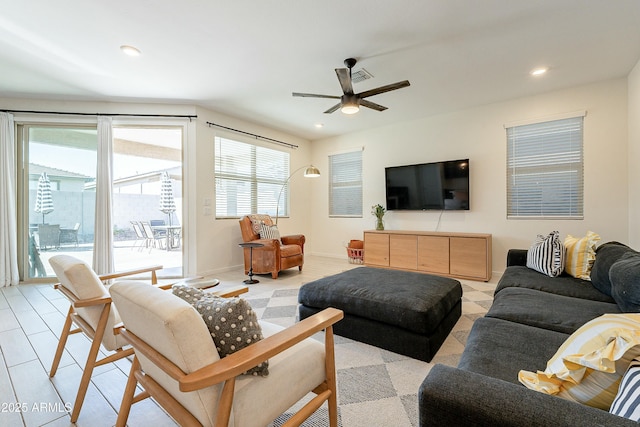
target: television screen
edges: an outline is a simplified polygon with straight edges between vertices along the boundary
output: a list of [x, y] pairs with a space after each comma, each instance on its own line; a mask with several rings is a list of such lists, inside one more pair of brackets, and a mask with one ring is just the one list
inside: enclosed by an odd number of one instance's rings
[[390, 167], [385, 168], [386, 188], [386, 210], [469, 210], [469, 159]]

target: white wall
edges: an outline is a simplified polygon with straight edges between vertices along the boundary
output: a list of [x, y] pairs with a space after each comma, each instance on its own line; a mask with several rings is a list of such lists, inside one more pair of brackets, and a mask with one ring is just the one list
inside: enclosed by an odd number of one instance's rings
[[638, 62], [628, 77], [628, 131], [629, 151], [628, 155], [629, 163], [629, 237], [628, 241], [631, 246], [635, 248], [640, 248], [640, 213], [640, 108], [640, 62]]
[[[627, 137], [627, 79], [619, 79], [435, 116], [312, 142], [312, 161], [322, 171], [327, 171], [327, 154], [363, 146], [363, 219], [327, 218], [328, 183], [326, 174], [313, 184], [314, 195], [311, 213], [312, 229], [308, 232], [309, 252], [322, 255], [347, 257], [342, 242], [361, 237], [364, 230], [373, 228], [374, 218], [369, 212], [372, 205], [385, 202], [384, 168], [388, 166], [465, 158], [470, 158], [470, 196], [471, 210], [466, 212], [443, 212], [438, 231], [493, 233], [493, 272], [502, 272], [505, 266], [506, 251], [510, 248], [527, 248], [536, 234], [559, 230], [563, 239], [566, 234], [583, 235], [588, 229], [599, 233], [604, 241], [613, 240], [628, 241], [628, 168], [626, 160], [628, 152]], [[504, 124], [541, 118], [586, 109], [584, 140], [585, 180], [584, 220], [506, 220], [506, 139]], [[419, 230], [436, 230], [441, 212], [390, 212], [385, 217], [386, 229]], [[385, 114], [362, 110], [361, 114]]]
[[[204, 109], [198, 108], [197, 112], [198, 116], [196, 133], [197, 149], [190, 151], [197, 173], [190, 182], [189, 195], [192, 208], [190, 220], [190, 224], [194, 224], [191, 251], [198, 255], [195, 264], [190, 259], [191, 269], [199, 274], [210, 274], [242, 265], [243, 261], [242, 249], [237, 245], [242, 242], [238, 219], [215, 219], [214, 159], [214, 139], [217, 134], [222, 134], [235, 139], [290, 152], [290, 170], [293, 171], [310, 163], [311, 151], [309, 142], [305, 140]], [[298, 172], [289, 180], [292, 195], [290, 205], [290, 218], [279, 218], [278, 225], [282, 235], [293, 234], [304, 234], [309, 229], [310, 219], [308, 214], [311, 197], [310, 180], [304, 178], [302, 172]], [[256, 134], [299, 146], [296, 150], [240, 135], [208, 126], [205, 122], [210, 122]], [[205, 199], [210, 199], [212, 215], [205, 215]]]

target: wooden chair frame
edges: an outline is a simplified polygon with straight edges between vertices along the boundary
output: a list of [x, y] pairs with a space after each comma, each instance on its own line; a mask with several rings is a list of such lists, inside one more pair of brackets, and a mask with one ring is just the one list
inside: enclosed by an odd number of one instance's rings
[[[332, 325], [342, 319], [344, 315], [342, 311], [334, 308], [328, 308], [284, 330], [255, 343], [194, 372], [187, 374], [140, 338], [124, 327], [120, 332], [138, 354], [143, 355], [179, 383], [179, 389], [183, 392], [191, 392], [224, 382], [220, 398], [215, 426], [228, 426], [233, 402], [236, 377], [249, 369], [289, 348], [320, 331], [325, 330], [325, 380], [312, 391], [317, 395], [307, 403], [283, 425], [287, 427], [299, 426], [326, 401], [328, 402], [329, 420], [331, 427], [337, 427], [337, 413], [336, 376], [333, 331]], [[153, 397], [182, 427], [203, 426], [198, 420], [159, 384], [150, 376], [143, 372], [136, 356], [133, 361], [116, 423], [116, 427], [125, 427], [132, 405], [148, 397]], [[140, 394], [134, 395], [138, 382], [144, 389]]]
[[[111, 298], [108, 293], [97, 298], [85, 299], [78, 299], [73, 292], [58, 282], [53, 287], [60, 291], [71, 303], [60, 337], [49, 376], [54, 377], [56, 373], [69, 335], [82, 332], [88, 336], [92, 341], [81, 379], [71, 415], [71, 422], [75, 423], [79, 416], [94, 368], [115, 361], [133, 354], [133, 348], [120, 348], [105, 358], [98, 359], [98, 355], [107, 324], [111, 307]], [[164, 268], [160, 265], [99, 276], [100, 281], [104, 281], [150, 272], [152, 285], [157, 285], [157, 276], [156, 271]], [[91, 306], [102, 307], [101, 314], [95, 331], [92, 326], [76, 313], [76, 308], [93, 307]], [[78, 327], [72, 330], [72, 324]], [[158, 286], [164, 288], [171, 285]]]

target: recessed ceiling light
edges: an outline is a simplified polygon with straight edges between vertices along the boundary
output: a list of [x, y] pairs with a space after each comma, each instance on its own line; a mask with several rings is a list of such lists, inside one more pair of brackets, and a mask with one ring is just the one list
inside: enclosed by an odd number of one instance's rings
[[322, 128], [323, 128], [324, 124], [322, 123], [316, 123], [314, 126], [319, 129]]
[[548, 67], [540, 67], [531, 71], [530, 74], [533, 76], [540, 76], [545, 74], [549, 69]]
[[120, 46], [121, 51], [127, 55], [132, 56], [139, 56], [141, 53], [141, 51], [135, 47], [128, 45], [124, 45]]

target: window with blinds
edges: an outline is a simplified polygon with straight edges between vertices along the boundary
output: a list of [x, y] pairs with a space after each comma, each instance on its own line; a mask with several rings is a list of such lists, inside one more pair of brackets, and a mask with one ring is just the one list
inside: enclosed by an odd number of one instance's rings
[[362, 217], [362, 150], [352, 152], [329, 155], [329, 217]]
[[512, 127], [507, 127], [507, 214], [508, 218], [556, 218], [583, 219], [583, 116], [570, 118]]
[[[289, 165], [290, 157], [289, 153], [224, 138], [215, 137], [215, 178], [216, 200], [216, 218], [240, 217], [245, 215], [257, 213], [275, 216], [280, 191], [285, 183], [289, 172]], [[288, 215], [288, 188], [284, 188], [280, 201], [279, 216]]]

